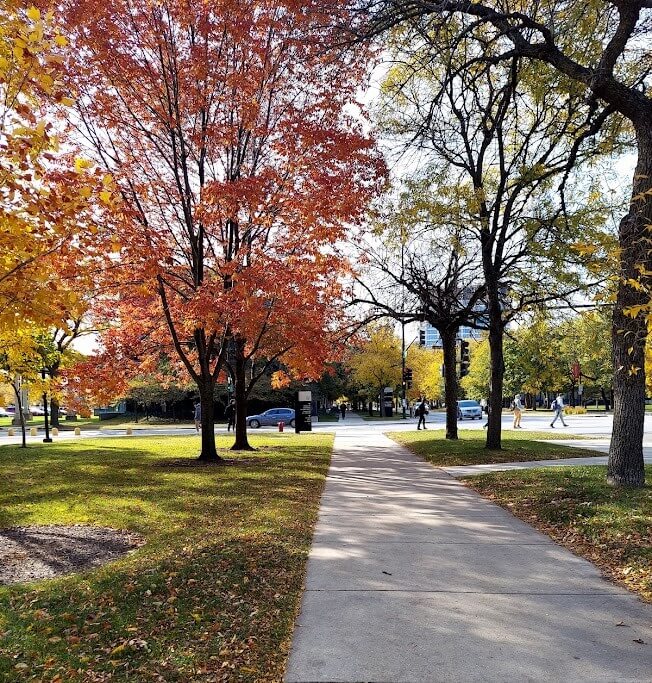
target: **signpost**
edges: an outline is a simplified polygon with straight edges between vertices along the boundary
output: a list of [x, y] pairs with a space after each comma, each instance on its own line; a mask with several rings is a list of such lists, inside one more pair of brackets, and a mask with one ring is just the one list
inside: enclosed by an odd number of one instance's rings
[[312, 399], [311, 395], [311, 391], [299, 391], [296, 393], [295, 404], [295, 433], [299, 434], [302, 431], [312, 431], [311, 410]]
[[385, 417], [393, 417], [393, 387], [385, 387], [383, 391], [383, 399], [384, 413]]

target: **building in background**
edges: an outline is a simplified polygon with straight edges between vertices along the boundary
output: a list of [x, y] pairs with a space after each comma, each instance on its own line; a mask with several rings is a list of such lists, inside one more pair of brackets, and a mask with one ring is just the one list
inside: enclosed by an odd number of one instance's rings
[[[419, 340], [420, 346], [427, 348], [442, 348], [442, 343], [440, 333], [429, 323], [423, 321], [420, 325], [419, 336]], [[479, 341], [482, 337], [483, 331], [466, 326], [462, 326], [459, 331], [458, 338], [466, 340], [474, 340]]]

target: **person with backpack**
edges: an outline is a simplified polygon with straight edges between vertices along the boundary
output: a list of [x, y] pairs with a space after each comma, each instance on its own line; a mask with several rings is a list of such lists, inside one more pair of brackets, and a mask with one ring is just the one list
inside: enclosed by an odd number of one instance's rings
[[554, 411], [555, 415], [550, 425], [553, 429], [557, 419], [561, 419], [562, 425], [565, 427], [569, 426], [564, 422], [563, 411], [565, 406], [562, 394], [558, 394], [556, 398], [552, 402], [550, 407]]
[[417, 429], [420, 430], [423, 423], [423, 429], [426, 429], [425, 417], [428, 413], [428, 409], [426, 405], [425, 398], [422, 398], [421, 401], [416, 410], [416, 413], [419, 419], [418, 421], [418, 425]]

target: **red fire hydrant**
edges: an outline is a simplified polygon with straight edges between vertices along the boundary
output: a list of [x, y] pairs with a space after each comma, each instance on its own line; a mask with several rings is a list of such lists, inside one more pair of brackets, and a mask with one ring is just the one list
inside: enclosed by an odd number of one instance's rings
[[283, 432], [285, 424], [284, 421], [279, 421], [278, 426], [278, 428], [279, 432]]

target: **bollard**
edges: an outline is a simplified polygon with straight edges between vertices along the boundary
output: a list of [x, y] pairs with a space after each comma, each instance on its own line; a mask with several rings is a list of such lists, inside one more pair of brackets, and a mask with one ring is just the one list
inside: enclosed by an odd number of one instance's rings
[[131, 427], [128, 427], [126, 430], [126, 435], [132, 435], [133, 433], [133, 431]]
[[76, 427], [74, 431], [74, 434], [79, 437], [81, 432], [79, 427]]
[[52, 436], [56, 437], [57, 436], [59, 435], [59, 431], [58, 428], [54, 427], [56, 428], [52, 428], [51, 432]]
[[31, 427], [30, 430], [30, 436], [37, 436], [37, 428], [35, 427]]
[[15, 430], [13, 428], [9, 428], [8, 431], [8, 436], [10, 436], [11, 437], [15, 435]]
[[283, 433], [285, 424], [284, 421], [280, 421], [278, 424], [278, 431]]

